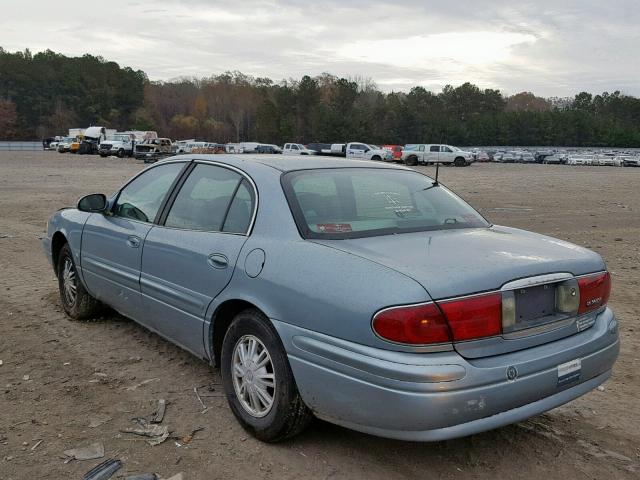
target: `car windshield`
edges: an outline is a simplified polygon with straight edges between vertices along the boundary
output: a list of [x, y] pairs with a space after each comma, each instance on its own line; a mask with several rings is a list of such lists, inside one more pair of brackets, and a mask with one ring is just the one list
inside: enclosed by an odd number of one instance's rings
[[449, 146], [450, 149], [451, 147], [452, 151], [461, 151], [461, 149], [457, 147], [453, 146]]
[[446, 188], [436, 184], [431, 178], [412, 171], [366, 168], [341, 168], [337, 169], [318, 169], [289, 172], [283, 176], [283, 186], [299, 230], [305, 238], [343, 239], [421, 231], [485, 227], [490, 225], [478, 212]]

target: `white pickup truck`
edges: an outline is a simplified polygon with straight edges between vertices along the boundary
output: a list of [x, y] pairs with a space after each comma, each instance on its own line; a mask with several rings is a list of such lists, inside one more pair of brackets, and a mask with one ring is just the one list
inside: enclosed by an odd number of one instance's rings
[[346, 157], [354, 159], [364, 159], [368, 160], [392, 162], [393, 160], [393, 154], [390, 150], [383, 149], [375, 145], [371, 145], [357, 142], [351, 142], [346, 145]]
[[454, 146], [439, 144], [411, 144], [405, 146], [402, 155], [402, 161], [407, 165], [413, 166], [418, 164], [447, 163], [452, 164], [458, 167], [467, 166], [473, 162], [473, 156], [471, 152], [462, 150]]
[[317, 153], [314, 151], [306, 148], [304, 145], [296, 143], [286, 143], [282, 150], [282, 154], [287, 155], [314, 155]]
[[99, 145], [98, 152], [102, 158], [112, 155], [118, 156], [120, 159], [126, 156], [133, 157], [135, 138], [133, 134], [123, 133], [117, 133], [112, 135], [108, 135]]

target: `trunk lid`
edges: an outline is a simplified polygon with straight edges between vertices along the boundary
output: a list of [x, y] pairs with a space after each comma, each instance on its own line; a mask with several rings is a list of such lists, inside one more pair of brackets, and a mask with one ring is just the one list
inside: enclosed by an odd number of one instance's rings
[[[500, 290], [503, 285], [524, 278], [557, 273], [567, 273], [577, 276], [604, 270], [605, 265], [600, 255], [589, 250], [558, 239], [513, 228], [498, 226], [488, 228], [445, 230], [381, 236], [347, 240], [313, 240], [317, 243], [365, 258], [398, 271], [412, 278], [421, 284], [434, 301], [484, 292]], [[503, 353], [533, 346], [567, 336], [578, 331], [573, 324], [547, 332], [506, 339], [501, 336], [456, 343], [456, 348], [464, 357], [474, 358]]]

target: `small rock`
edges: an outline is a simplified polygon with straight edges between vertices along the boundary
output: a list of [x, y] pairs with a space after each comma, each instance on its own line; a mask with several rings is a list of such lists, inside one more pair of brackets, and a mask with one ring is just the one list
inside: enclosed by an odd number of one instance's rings
[[0, 366], [4, 365], [3, 364], [3, 360], [0, 360]]
[[23, 375], [23, 377], [22, 377], [24, 381], [26, 381], [30, 380], [30, 376], [28, 375]]
[[613, 239], [615, 240], [614, 241], [618, 242], [623, 241], [623, 238], [617, 237]]
[[602, 386], [598, 386], [597, 389], [598, 391], [603, 392], [605, 391], [605, 388]]

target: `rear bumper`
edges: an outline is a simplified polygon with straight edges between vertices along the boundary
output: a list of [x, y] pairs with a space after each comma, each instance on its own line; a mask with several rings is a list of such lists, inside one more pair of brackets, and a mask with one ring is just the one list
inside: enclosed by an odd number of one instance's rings
[[[395, 352], [362, 346], [298, 328], [278, 321], [273, 321], [284, 343], [299, 390], [305, 402], [319, 417], [355, 430], [396, 439], [420, 441], [444, 440], [472, 434], [520, 421], [561, 405], [590, 391], [609, 378], [619, 351], [617, 323], [611, 310], [605, 309], [591, 328], [563, 339], [521, 351], [468, 361], [453, 351], [422, 354]], [[572, 383], [558, 386], [558, 365], [576, 359], [581, 359], [580, 377]], [[516, 380], [507, 380], [506, 372], [512, 366], [518, 373]]]

